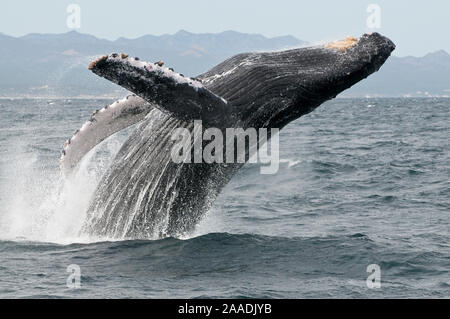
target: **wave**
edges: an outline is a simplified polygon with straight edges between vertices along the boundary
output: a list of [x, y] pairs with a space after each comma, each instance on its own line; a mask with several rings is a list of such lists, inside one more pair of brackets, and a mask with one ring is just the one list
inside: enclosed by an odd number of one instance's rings
[[[420, 252], [381, 245], [362, 233], [338, 236], [316, 237], [285, 237], [250, 234], [212, 233], [188, 239], [168, 238], [156, 240], [129, 240], [113, 242], [109, 241], [86, 244], [60, 244], [24, 241], [0, 241], [0, 252], [3, 258], [3, 273], [16, 266], [19, 259], [23, 259], [22, 273], [44, 286], [61, 279], [53, 278], [55, 272], [64, 274], [67, 264], [76, 264], [81, 266], [83, 289], [73, 293], [62, 287], [56, 297], [78, 294], [85, 296], [115, 296], [122, 291], [127, 291], [127, 296], [132, 296], [133, 291], [138, 291], [138, 295], [195, 298], [204, 296], [227, 297], [249, 297], [253, 298], [313, 296], [318, 291], [328, 291], [330, 297], [367, 296], [368, 292], [365, 282], [368, 275], [366, 269], [369, 264], [379, 264], [382, 270], [383, 289], [371, 293], [379, 297], [391, 294], [398, 296], [404, 293], [405, 287], [420, 289], [422, 294], [445, 295], [445, 274], [450, 262], [448, 256], [440, 252]], [[35, 268], [40, 264], [49, 264], [52, 268]], [[167, 289], [172, 290], [172, 296], [164, 295]], [[428, 287], [423, 287], [421, 279], [428, 282]], [[34, 290], [28, 290], [32, 295], [40, 292]], [[186, 287], [186, 289], [172, 289], [176, 287]]]

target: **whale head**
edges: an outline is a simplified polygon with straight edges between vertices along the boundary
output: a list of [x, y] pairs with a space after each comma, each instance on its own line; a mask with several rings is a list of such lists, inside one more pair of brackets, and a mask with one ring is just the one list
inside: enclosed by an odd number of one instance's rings
[[234, 107], [234, 111], [246, 126], [263, 127], [282, 127], [301, 116], [310, 112], [325, 101], [335, 97], [340, 93], [378, 70], [384, 63], [395, 48], [393, 42], [387, 38], [376, 33], [362, 35], [359, 39], [349, 37], [343, 41], [338, 41], [324, 45], [274, 52], [240, 54], [225, 61], [204, 74], [200, 77], [210, 90], [228, 100]]

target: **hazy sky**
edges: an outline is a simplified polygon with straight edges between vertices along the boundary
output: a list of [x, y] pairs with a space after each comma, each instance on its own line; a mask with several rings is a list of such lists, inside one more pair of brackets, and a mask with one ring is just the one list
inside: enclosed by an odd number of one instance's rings
[[92, 34], [100, 38], [114, 39], [121, 37], [135, 38], [145, 34], [155, 34], [174, 33], [181, 29], [196, 33], [217, 32], [232, 30], [249, 33], [259, 33], [267, 36], [290, 35], [314, 43], [341, 38], [347, 35], [358, 36], [370, 30], [366, 22], [369, 15], [366, 8], [372, 3], [379, 4], [381, 28], [372, 30], [389, 36], [397, 45], [396, 55], [410, 55], [421, 56], [429, 52], [443, 49], [450, 52], [449, 32], [450, 28], [450, 0], [444, 0], [339, 0], [310, 0], [306, 1], [292, 0], [227, 0], [223, 1], [211, 0], [192, 0], [188, 1], [176, 0], [124, 0], [120, 1], [108, 0], [42, 0], [38, 1], [10, 0], [2, 0], [0, 7], [0, 33], [17, 36], [29, 33], [61, 33], [69, 31], [66, 21], [69, 14], [65, 11], [70, 3], [78, 4], [81, 10], [81, 28], [76, 31]]

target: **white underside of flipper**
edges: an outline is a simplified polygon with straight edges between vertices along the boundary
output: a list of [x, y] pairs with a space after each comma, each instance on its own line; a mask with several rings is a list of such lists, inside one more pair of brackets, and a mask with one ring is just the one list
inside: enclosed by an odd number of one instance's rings
[[115, 133], [141, 121], [154, 108], [151, 104], [141, 98], [134, 95], [130, 95], [125, 98], [117, 101], [102, 109], [94, 112], [91, 118], [86, 122], [83, 125], [64, 145], [60, 162], [61, 170], [63, 174], [68, 174], [91, 149], [107, 138]]

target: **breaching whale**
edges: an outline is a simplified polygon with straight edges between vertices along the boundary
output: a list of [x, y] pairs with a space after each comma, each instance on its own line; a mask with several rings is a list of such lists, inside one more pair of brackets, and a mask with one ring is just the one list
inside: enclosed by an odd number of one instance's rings
[[[133, 94], [102, 109], [94, 112], [92, 116], [74, 136], [65, 143], [61, 160], [61, 169], [68, 175], [88, 151], [107, 137], [131, 125], [140, 122], [123, 145], [100, 182], [92, 198], [82, 232], [90, 235], [113, 238], [158, 238], [168, 236], [179, 236], [191, 231], [209, 208], [221, 190], [243, 164], [239, 163], [175, 163], [171, 158], [171, 149], [176, 141], [170, 139], [176, 128], [194, 129], [193, 120], [201, 120], [204, 128], [213, 127], [223, 130], [227, 128], [281, 128], [296, 119], [312, 111], [321, 104], [378, 70], [396, 47], [389, 39], [377, 33], [363, 34], [358, 40], [352, 37], [324, 45], [274, 52], [243, 53], [230, 58], [195, 78], [186, 77], [164, 66], [162, 62], [148, 63], [124, 54], [112, 54], [100, 57], [89, 65], [89, 70], [129, 90]], [[246, 160], [251, 153], [246, 150]]]

